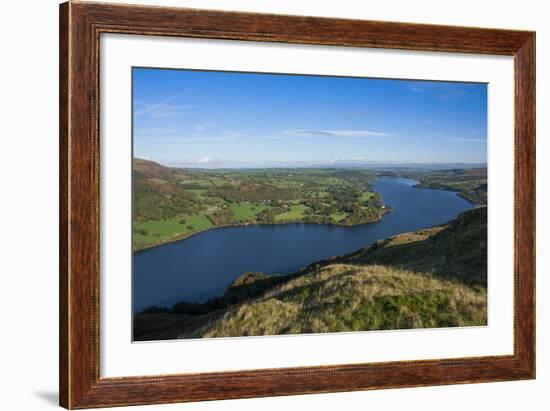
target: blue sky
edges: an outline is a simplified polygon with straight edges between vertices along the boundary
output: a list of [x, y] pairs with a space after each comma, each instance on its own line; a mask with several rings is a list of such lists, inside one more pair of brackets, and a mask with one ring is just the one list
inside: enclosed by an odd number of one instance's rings
[[485, 163], [487, 155], [487, 84], [286, 75], [133, 68], [133, 118], [134, 156], [154, 160], [166, 165], [210, 168], [333, 165], [384, 163], [447, 163], [452, 162]]

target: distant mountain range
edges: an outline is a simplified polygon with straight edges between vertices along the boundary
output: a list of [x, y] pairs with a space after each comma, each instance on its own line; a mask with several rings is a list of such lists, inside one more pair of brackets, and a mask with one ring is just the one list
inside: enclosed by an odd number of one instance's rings
[[164, 161], [160, 160], [159, 163], [170, 167], [196, 169], [256, 169], [279, 168], [360, 168], [378, 170], [401, 170], [405, 169], [416, 170], [439, 170], [458, 169], [486, 167], [487, 163], [443, 162], [411, 162], [389, 161], [349, 160], [304, 161], [240, 161], [222, 160], [210, 159], [212, 160], [199, 162], [199, 161], [184, 160], [175, 162], [171, 161]]

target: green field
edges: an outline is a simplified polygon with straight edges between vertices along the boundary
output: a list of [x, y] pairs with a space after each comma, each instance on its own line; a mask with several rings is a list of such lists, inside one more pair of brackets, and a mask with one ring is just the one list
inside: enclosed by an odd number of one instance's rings
[[337, 223], [341, 222], [342, 221], [346, 218], [348, 214], [344, 213], [333, 213], [332, 215], [331, 213], [331, 218]]
[[361, 195], [360, 199], [363, 201], [368, 201], [372, 199], [375, 194], [374, 192], [363, 192]]
[[253, 218], [261, 212], [265, 210], [270, 207], [264, 205], [258, 205], [247, 203], [232, 203], [229, 207], [233, 214], [234, 221], [244, 221]]
[[298, 221], [302, 219], [305, 215], [308, 208], [301, 204], [297, 205], [291, 205], [288, 211], [282, 213], [275, 216], [275, 221], [279, 222], [286, 221]]
[[[192, 215], [164, 220], [151, 221], [139, 223], [134, 223], [133, 241], [135, 245], [142, 245], [162, 243], [172, 239], [179, 238], [194, 232], [200, 232], [214, 226], [209, 219], [204, 215]], [[181, 221], [185, 221], [184, 225]]]

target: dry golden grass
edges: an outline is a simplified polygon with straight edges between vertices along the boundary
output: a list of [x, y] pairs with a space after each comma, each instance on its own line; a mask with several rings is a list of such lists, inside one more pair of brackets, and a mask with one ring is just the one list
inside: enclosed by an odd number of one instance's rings
[[443, 230], [446, 226], [439, 226], [431, 228], [420, 230], [415, 232], [411, 232], [403, 233], [385, 240], [385, 246], [394, 246], [403, 244], [407, 244], [419, 241], [425, 240], [429, 237], [438, 233]]
[[258, 299], [229, 311], [203, 333], [202, 337], [217, 337], [313, 333], [393, 329], [425, 328], [485, 325], [487, 321], [487, 294], [485, 288], [469, 286], [448, 280], [440, 279], [426, 273], [419, 273], [383, 266], [363, 266], [335, 264], [296, 278], [271, 290]]

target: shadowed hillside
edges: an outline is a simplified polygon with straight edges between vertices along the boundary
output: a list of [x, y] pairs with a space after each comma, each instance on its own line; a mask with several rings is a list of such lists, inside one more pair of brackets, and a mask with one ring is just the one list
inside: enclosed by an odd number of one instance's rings
[[245, 273], [230, 286], [224, 296], [212, 299], [203, 304], [181, 302], [168, 309], [152, 307], [135, 317], [135, 336], [136, 340], [310, 333], [486, 325], [487, 319], [487, 244], [486, 240], [487, 210], [483, 207], [463, 213], [446, 225], [402, 234], [383, 240], [351, 254], [315, 263], [295, 274], [286, 276], [267, 276], [261, 273]]
[[182, 212], [191, 213], [201, 210], [201, 206], [194, 195], [184, 190], [177, 184], [186, 174], [181, 170], [165, 167], [157, 163], [151, 161], [139, 159], [133, 159], [133, 182], [134, 220], [137, 222], [158, 219], [166, 219], [179, 216]]
[[457, 218], [445, 226], [440, 226], [409, 233], [404, 233], [378, 242], [370, 246], [349, 255], [335, 258], [334, 261], [365, 265], [382, 265], [410, 270], [416, 272], [430, 273], [438, 277], [460, 281], [470, 285], [487, 286], [487, 207], [480, 207], [460, 214]]

